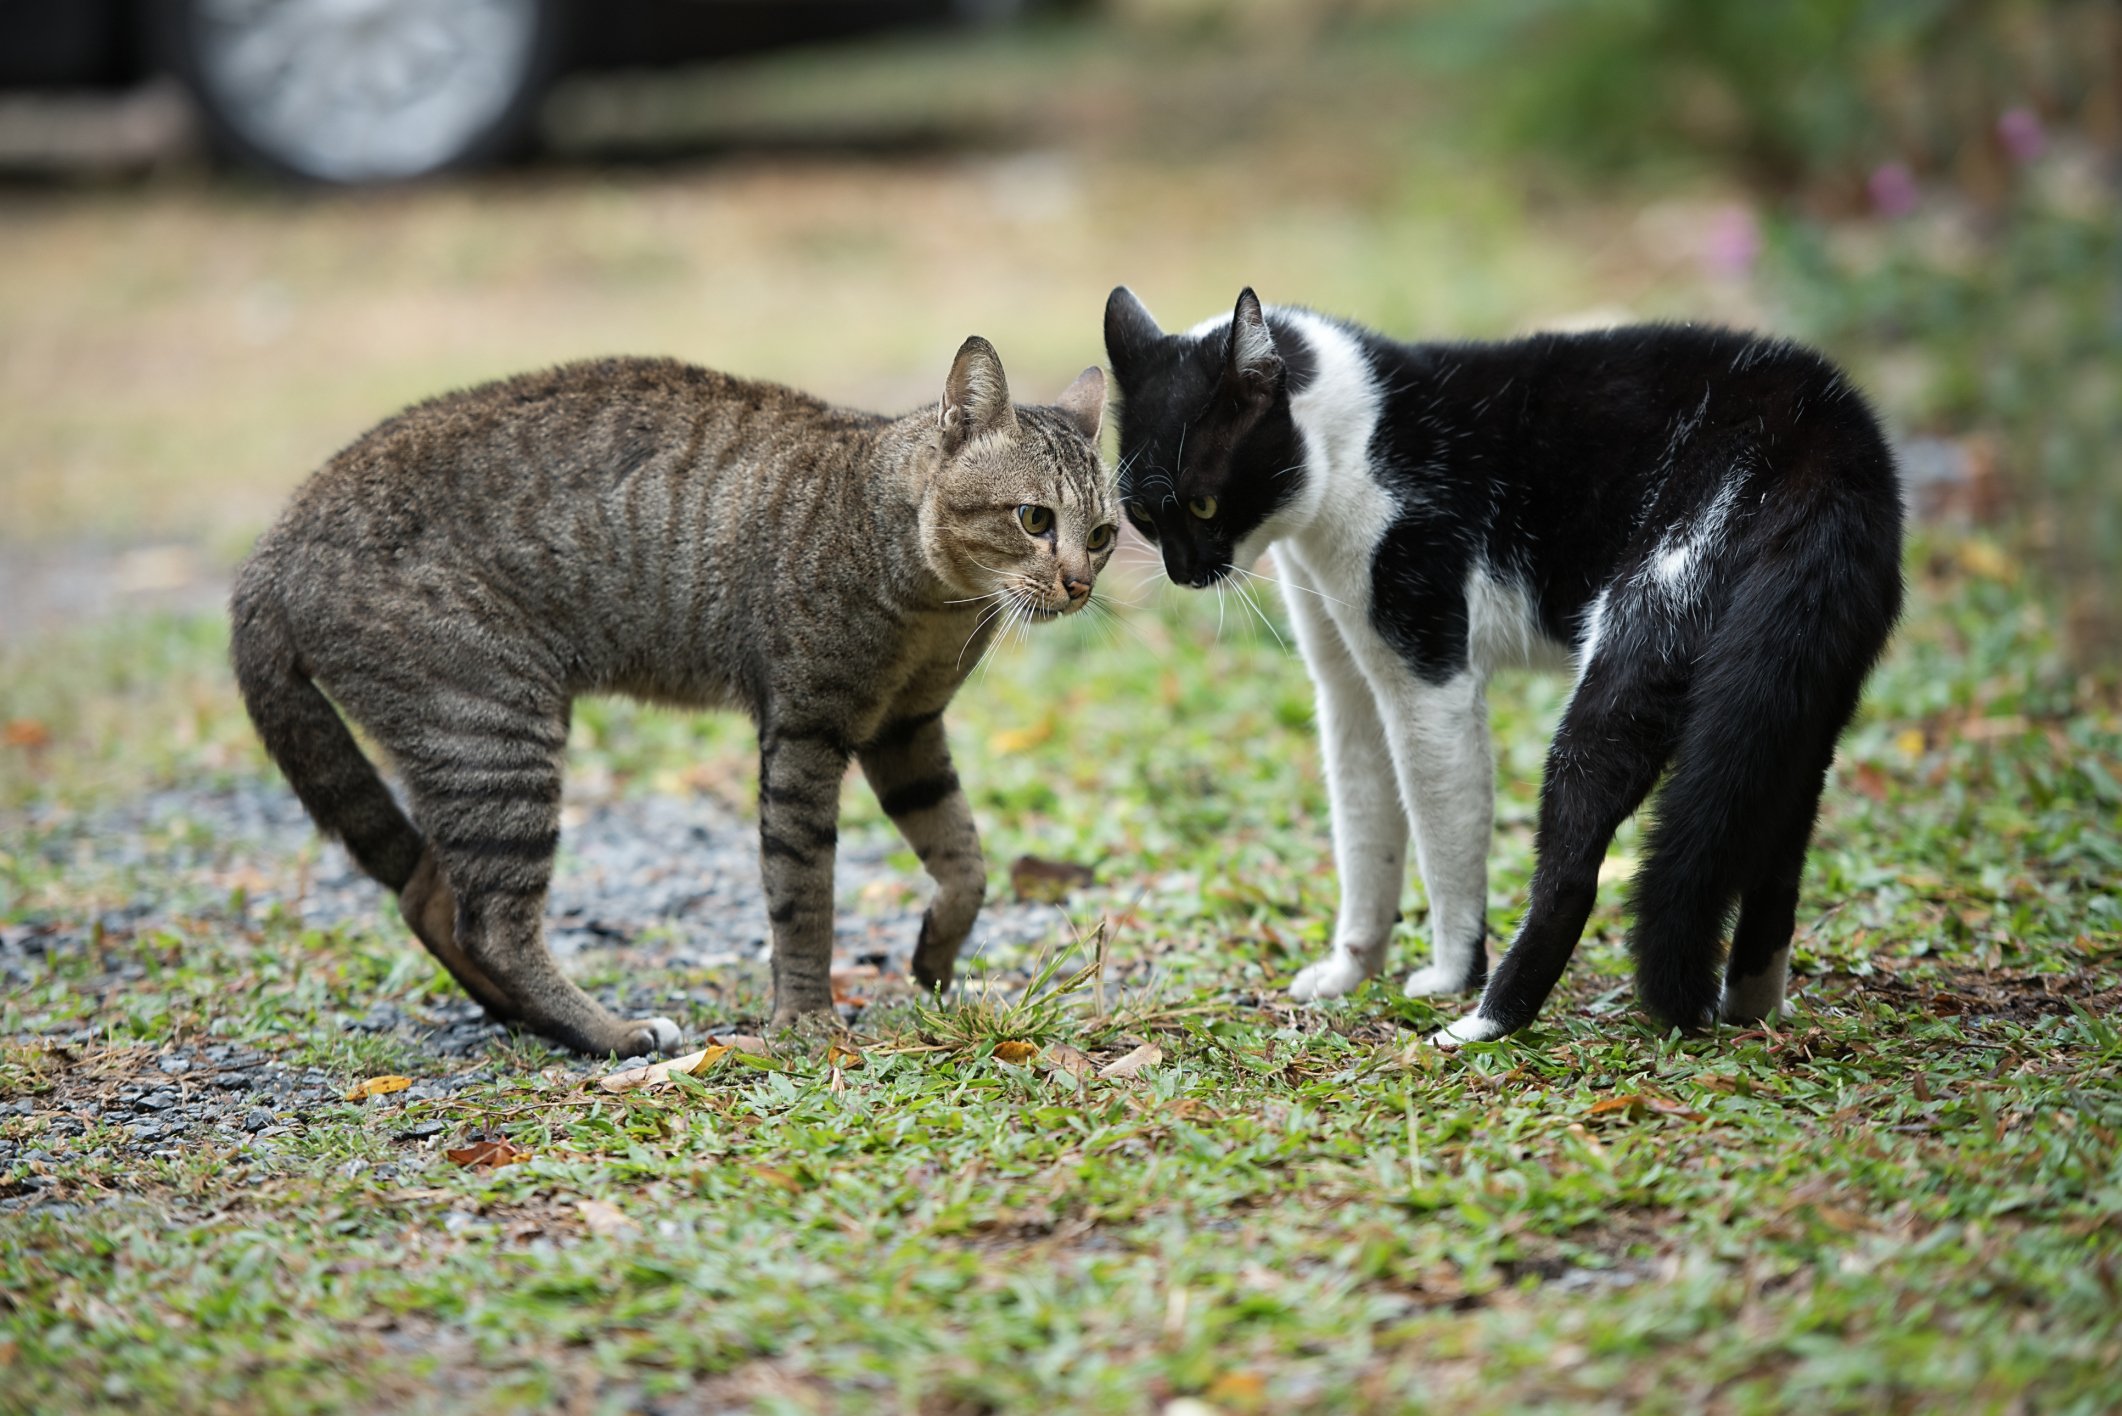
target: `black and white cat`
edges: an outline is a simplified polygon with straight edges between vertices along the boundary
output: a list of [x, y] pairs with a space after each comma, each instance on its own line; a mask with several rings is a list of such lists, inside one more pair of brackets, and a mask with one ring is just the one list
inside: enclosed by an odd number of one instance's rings
[[[1863, 399], [1830, 363], [1791, 343], [1714, 328], [1647, 326], [1483, 344], [1407, 344], [1301, 309], [1264, 310], [1248, 288], [1231, 316], [1168, 335], [1124, 286], [1107, 303], [1104, 335], [1120, 398], [1120, 490], [1130, 522], [1158, 546], [1174, 582], [1205, 588], [1273, 549], [1300, 647], [1316, 685], [1342, 896], [1331, 953], [1295, 976], [1294, 998], [1339, 996], [1380, 971], [1401, 894], [1409, 829], [1430, 903], [1435, 961], [1406, 978], [1411, 996], [1485, 988], [1476, 1011], [1436, 1035], [1440, 1046], [1496, 1038], [1531, 1022], [1565, 968], [1594, 902], [1599, 868], [1613, 832], [1665, 775], [1632, 898], [1639, 997], [1659, 1019], [1685, 1027], [1768, 1018], [1782, 1007], [1802, 864], [1836, 741], [1900, 611], [1901, 506], [1892, 455]], [[1493, 669], [1573, 660], [1576, 684], [1546, 760], [1529, 909], [1492, 978], [1487, 975], [1484, 908], [1494, 780], [1483, 686]], [[1737, 919], [1718, 991], [1723, 932], [1736, 903]]]

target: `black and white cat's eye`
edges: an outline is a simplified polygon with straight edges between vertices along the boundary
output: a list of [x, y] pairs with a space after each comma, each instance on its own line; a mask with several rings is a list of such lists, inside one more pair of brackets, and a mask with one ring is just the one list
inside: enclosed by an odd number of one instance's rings
[[1146, 531], [1154, 531], [1154, 523], [1146, 507], [1139, 503], [1127, 503], [1124, 508], [1127, 515], [1134, 524]]
[[1054, 514], [1049, 508], [1028, 504], [1017, 507], [1016, 517], [1023, 529], [1032, 536], [1044, 536], [1052, 531], [1054, 524]]
[[1188, 503], [1188, 510], [1193, 517], [1206, 521], [1214, 518], [1218, 510], [1218, 500], [1212, 496], [1203, 496], [1191, 499]]
[[1093, 554], [1106, 550], [1113, 542], [1117, 528], [1108, 524], [1094, 528], [1086, 538], [1086, 549]]

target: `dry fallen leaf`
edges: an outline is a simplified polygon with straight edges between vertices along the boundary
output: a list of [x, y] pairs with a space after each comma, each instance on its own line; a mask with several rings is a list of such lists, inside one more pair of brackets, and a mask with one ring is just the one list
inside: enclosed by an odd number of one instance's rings
[[856, 1070], [864, 1064], [864, 1054], [858, 1049], [835, 1042], [829, 1045], [826, 1058], [828, 1065], [846, 1070]]
[[27, 718], [19, 718], [8, 721], [0, 730], [0, 740], [9, 746], [27, 749], [38, 749], [48, 746], [51, 740], [50, 730], [41, 720]]
[[604, 1238], [636, 1231], [637, 1225], [615, 1206], [601, 1200], [589, 1199], [578, 1202], [576, 1206], [577, 1213], [591, 1233]]
[[1049, 715], [1035, 723], [1022, 728], [1001, 731], [991, 736], [989, 743], [990, 751], [997, 755], [1006, 755], [1022, 751], [1045, 742], [1052, 736], [1055, 725], [1053, 717]]
[[627, 1069], [607, 1075], [599, 1080], [599, 1086], [606, 1091], [618, 1093], [661, 1084], [674, 1074], [696, 1075], [710, 1067], [733, 1049], [728, 1044], [712, 1044], [706, 1048], [663, 1062]]
[[829, 981], [833, 1001], [837, 1004], [866, 1004], [867, 998], [858, 991], [862, 987], [875, 984], [881, 973], [874, 965], [856, 965], [843, 969], [835, 969], [830, 972]]
[[381, 1075], [366, 1079], [355, 1086], [346, 1094], [346, 1101], [356, 1101], [406, 1090], [411, 1086], [411, 1078], [398, 1075]]
[[1632, 1094], [1607, 1097], [1593, 1103], [1587, 1114], [1591, 1116], [1599, 1116], [1617, 1112], [1633, 1113], [1643, 1109], [1645, 1102], [1643, 1096]]
[[992, 1055], [999, 1060], [1013, 1064], [1022, 1065], [1038, 1055], [1039, 1049], [1034, 1043], [1012, 1040], [999, 1043], [993, 1048]]
[[530, 1158], [532, 1153], [503, 1138], [476, 1142], [467, 1147], [446, 1150], [445, 1155], [453, 1163], [462, 1167], [479, 1169], [496, 1168], [516, 1163]]
[[1144, 1043], [1127, 1054], [1104, 1067], [1098, 1074], [1102, 1080], [1121, 1080], [1136, 1077], [1143, 1069], [1161, 1062], [1164, 1056], [1161, 1049], [1156, 1043]]
[[784, 1171], [764, 1165], [755, 1164], [748, 1167], [751, 1172], [760, 1178], [785, 1190], [792, 1194], [800, 1193], [804, 1187], [801, 1182]]
[[1090, 1057], [1074, 1047], [1061, 1043], [1054, 1043], [1046, 1047], [1042, 1059], [1050, 1069], [1065, 1072], [1079, 1080], [1088, 1078], [1096, 1073], [1096, 1065]]
[[1096, 879], [1091, 868], [1072, 863], [1025, 855], [1015, 859], [1010, 871], [1011, 889], [1018, 900], [1037, 903], [1060, 903], [1071, 891], [1092, 885]]
[[1655, 1113], [1672, 1116], [1698, 1123], [1707, 1119], [1703, 1113], [1687, 1107], [1679, 1102], [1661, 1097], [1651, 1097], [1647, 1099], [1648, 1108]]

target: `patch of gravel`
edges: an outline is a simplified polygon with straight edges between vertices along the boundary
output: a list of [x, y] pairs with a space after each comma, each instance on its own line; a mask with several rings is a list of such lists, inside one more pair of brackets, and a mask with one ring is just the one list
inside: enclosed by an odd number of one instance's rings
[[[62, 966], [74, 977], [89, 959], [93, 979], [80, 987], [116, 995], [149, 973], [138, 950], [106, 949], [107, 941], [181, 927], [256, 928], [280, 911], [312, 927], [380, 924], [419, 948], [398, 923], [389, 893], [362, 874], [336, 843], [321, 847], [293, 794], [277, 782], [248, 779], [195, 789], [155, 790], [107, 810], [74, 817], [47, 810], [28, 816], [21, 851], [103, 883], [110, 905], [91, 915], [55, 915], [0, 927], [0, 988], [26, 1001]], [[590, 951], [626, 949], [639, 961], [614, 1005], [628, 1011], [680, 1011], [697, 999], [677, 971], [760, 970], [770, 954], [754, 822], [711, 796], [570, 800], [547, 918], [549, 940], [563, 961]], [[349, 1081], [232, 1042], [156, 1049], [105, 1046], [101, 1029], [68, 1024], [33, 1036], [58, 1059], [64, 1080], [56, 1092], [0, 1099], [0, 1211], [62, 1203], [49, 1174], [60, 1150], [79, 1158], [79, 1138], [93, 1134], [95, 1148], [152, 1156], [214, 1144], [268, 1155], [299, 1135], [305, 1114], [342, 1100]], [[868, 831], [843, 837], [837, 865], [835, 967], [862, 965], [904, 975], [929, 886], [886, 863], [892, 839]], [[391, 1034], [436, 1059], [445, 1075], [367, 1104], [380, 1109], [447, 1097], [495, 1075], [486, 1060], [505, 1035], [470, 999], [413, 1007], [386, 1000], [319, 1020], [350, 1033]], [[996, 900], [986, 907], [966, 953], [1034, 944], [1052, 935], [1058, 918], [1053, 906]], [[437, 1118], [408, 1117], [394, 1138], [430, 1148], [452, 1126]], [[583, 1061], [570, 1069], [588, 1076], [605, 1065]]]

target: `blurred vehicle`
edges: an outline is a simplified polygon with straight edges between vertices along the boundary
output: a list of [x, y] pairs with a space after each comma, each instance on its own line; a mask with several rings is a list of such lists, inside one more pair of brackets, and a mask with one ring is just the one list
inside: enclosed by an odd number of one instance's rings
[[986, 19], [1013, 12], [1018, 0], [0, 0], [0, 87], [122, 87], [168, 72], [193, 96], [216, 151], [285, 175], [329, 183], [387, 182], [497, 160], [528, 145], [545, 91], [564, 73], [670, 65], [914, 24]]

